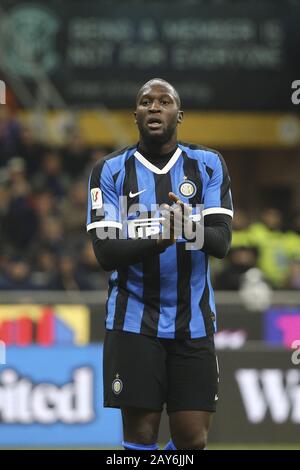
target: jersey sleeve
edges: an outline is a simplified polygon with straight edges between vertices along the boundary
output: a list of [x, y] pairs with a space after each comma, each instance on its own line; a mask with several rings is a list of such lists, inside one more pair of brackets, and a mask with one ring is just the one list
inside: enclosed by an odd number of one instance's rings
[[104, 159], [96, 164], [91, 173], [89, 178], [88, 187], [87, 227], [87, 231], [101, 227], [112, 227], [122, 229], [119, 206], [119, 199], [115, 187], [113, 176], [108, 165]]
[[215, 159], [215, 164], [208, 183], [204, 195], [204, 206], [203, 215], [218, 214], [225, 214], [233, 217], [233, 208], [231, 192], [230, 185], [230, 179], [226, 165], [223, 158], [220, 154], [216, 160]]

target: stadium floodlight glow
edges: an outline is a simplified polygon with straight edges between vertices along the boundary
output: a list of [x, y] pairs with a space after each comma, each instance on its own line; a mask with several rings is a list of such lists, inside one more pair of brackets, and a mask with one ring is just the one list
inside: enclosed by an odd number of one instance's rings
[[6, 86], [4, 81], [0, 80], [0, 104], [6, 104]]
[[4, 342], [2, 341], [0, 341], [0, 365], [2, 364], [6, 364], [6, 346]]

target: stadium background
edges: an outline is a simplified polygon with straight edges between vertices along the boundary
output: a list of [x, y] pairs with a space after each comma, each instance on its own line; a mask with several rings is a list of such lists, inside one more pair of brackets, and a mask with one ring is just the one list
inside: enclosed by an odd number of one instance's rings
[[[0, 344], [0, 375], [0, 447], [79, 447], [118, 448], [121, 438], [121, 424], [118, 411], [102, 409], [101, 363], [107, 276], [97, 265], [85, 230], [87, 178], [93, 163], [112, 150], [135, 142], [137, 136], [132, 117], [135, 93], [146, 80], [155, 76], [163, 77], [175, 85], [181, 95], [186, 116], [179, 139], [215, 148], [223, 153], [231, 175], [235, 209], [233, 244], [226, 261], [211, 263], [219, 317], [219, 332], [216, 337], [221, 376], [219, 408], [211, 431], [209, 448], [299, 448], [300, 400], [300, 358], [296, 348], [300, 345], [300, 146], [299, 94], [293, 82], [300, 79], [300, 3], [296, 0], [268, 0], [247, 2], [226, 0], [168, 2], [124, 1], [18, 1], [2, 0], [0, 8], [0, 78], [6, 84], [6, 104], [0, 104]], [[165, 417], [160, 436], [161, 444], [168, 440]]]

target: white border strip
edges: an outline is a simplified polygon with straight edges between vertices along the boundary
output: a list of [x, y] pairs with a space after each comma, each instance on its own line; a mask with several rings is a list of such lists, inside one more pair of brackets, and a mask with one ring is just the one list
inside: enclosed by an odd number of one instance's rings
[[136, 151], [135, 151], [134, 155], [140, 162], [141, 163], [151, 171], [157, 174], [166, 174], [172, 167], [175, 164], [182, 152], [182, 149], [178, 148], [177, 149], [166, 165], [161, 169], [160, 169], [147, 160], [140, 152]]
[[202, 213], [203, 215], [204, 216], [214, 214], [225, 214], [230, 216], [233, 217], [233, 211], [231, 210], [219, 207], [215, 207], [217, 208], [212, 208], [204, 209]]
[[110, 221], [97, 221], [99, 222], [94, 222], [88, 225], [87, 226], [87, 231], [88, 231], [95, 228], [104, 227], [112, 227], [122, 229], [122, 225], [120, 222]]

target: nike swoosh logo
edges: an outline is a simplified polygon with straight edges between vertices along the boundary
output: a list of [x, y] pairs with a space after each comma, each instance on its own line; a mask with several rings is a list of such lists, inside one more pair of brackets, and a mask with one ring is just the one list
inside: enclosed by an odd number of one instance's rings
[[132, 198], [133, 198], [139, 195], [145, 191], [147, 190], [145, 189], [142, 190], [138, 192], [134, 193], [133, 194], [130, 190], [129, 197]]

